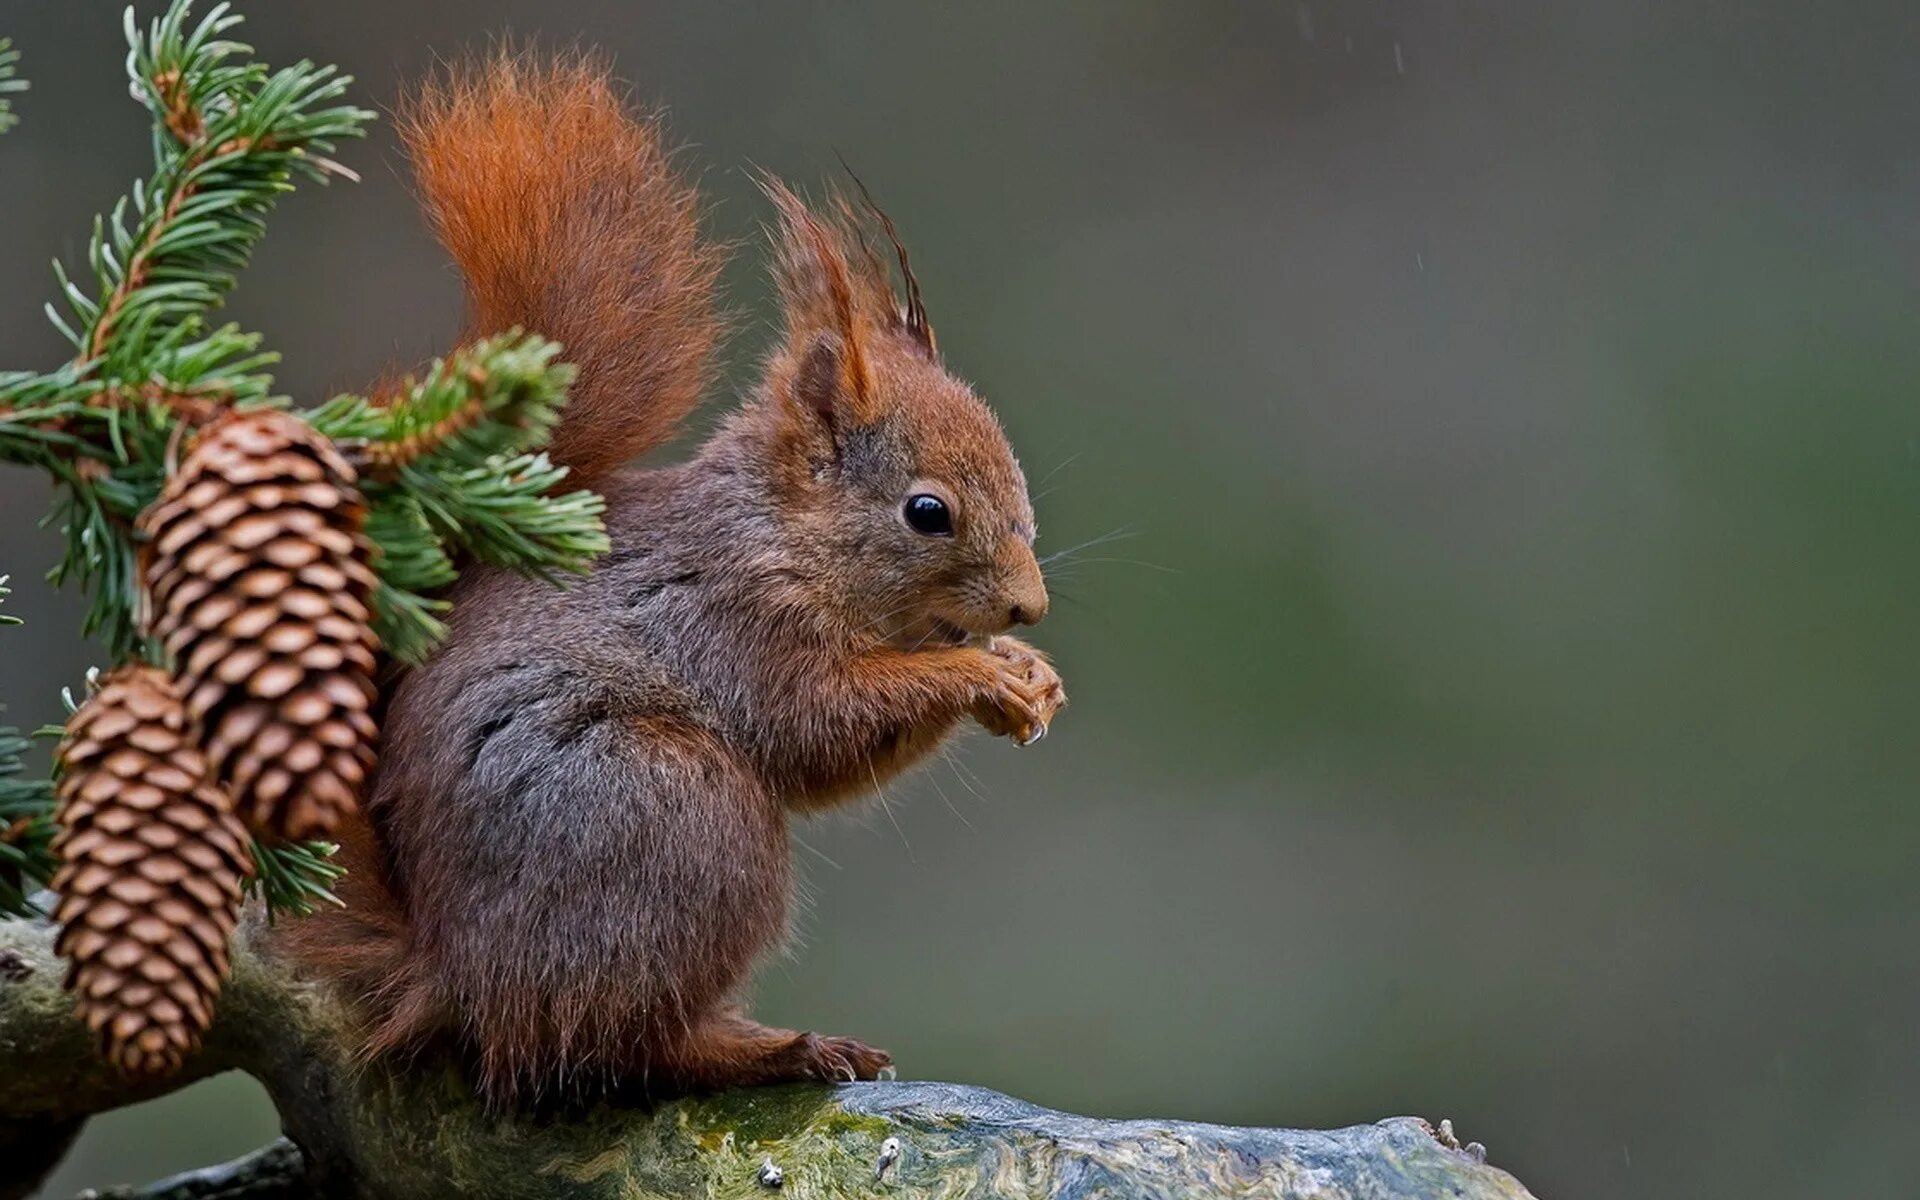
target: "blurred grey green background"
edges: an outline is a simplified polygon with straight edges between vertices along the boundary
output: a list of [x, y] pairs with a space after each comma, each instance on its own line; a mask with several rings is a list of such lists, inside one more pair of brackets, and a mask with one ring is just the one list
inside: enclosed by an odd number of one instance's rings
[[[747, 163], [818, 183], [842, 149], [905, 225], [949, 359], [997, 404], [1028, 464], [1051, 549], [1124, 530], [1057, 573], [1063, 601], [1037, 639], [1058, 653], [1076, 702], [1051, 740], [1025, 754], [975, 737], [871, 810], [804, 830], [809, 902], [794, 954], [763, 972], [757, 1006], [772, 1021], [860, 1034], [894, 1050], [907, 1076], [964, 1079], [1091, 1113], [1327, 1126], [1407, 1112], [1448, 1117], [1545, 1197], [1890, 1195], [1905, 1180], [1920, 1096], [1920, 621], [1920, 11], [1909, 4], [1494, 2], [779, 4], [335, 0], [245, 6], [264, 55], [341, 62], [380, 106], [433, 59], [503, 28], [605, 46], [643, 97], [663, 102], [714, 200], [713, 228], [747, 243], [731, 279], [746, 326], [732, 359], [744, 378], [767, 312]], [[309, 402], [446, 347], [458, 326], [458, 286], [413, 212], [390, 134], [343, 153], [367, 179], [291, 198], [230, 309], [284, 353], [283, 390]], [[77, 262], [89, 222], [144, 168], [147, 126], [125, 94], [117, 3], [0, 0], [34, 85], [0, 151], [0, 365], [52, 364], [63, 348], [39, 317], [51, 254]], [[0, 558], [31, 628], [0, 640], [0, 690], [20, 724], [48, 719], [94, 657], [77, 636], [75, 601], [35, 582], [56, 553], [39, 478], [0, 472]], [[148, 1177], [246, 1149], [274, 1128], [257, 1090], [230, 1080], [96, 1123], [52, 1191]]]

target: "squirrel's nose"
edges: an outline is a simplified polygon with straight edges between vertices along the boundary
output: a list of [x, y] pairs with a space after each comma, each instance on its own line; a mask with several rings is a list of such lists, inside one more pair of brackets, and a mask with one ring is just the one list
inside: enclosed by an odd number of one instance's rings
[[1039, 565], [1031, 549], [1024, 544], [1016, 542], [1016, 561], [1011, 564], [1011, 578], [1007, 583], [1004, 595], [1008, 620], [1011, 625], [1035, 625], [1045, 617], [1049, 608], [1049, 597]]

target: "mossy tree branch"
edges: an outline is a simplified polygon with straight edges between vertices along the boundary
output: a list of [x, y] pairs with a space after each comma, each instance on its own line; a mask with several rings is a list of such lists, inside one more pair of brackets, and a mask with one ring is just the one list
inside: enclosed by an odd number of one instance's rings
[[[450, 1062], [416, 1061], [403, 1071], [354, 1068], [343, 1051], [347, 1016], [327, 991], [299, 979], [242, 937], [232, 979], [204, 1051], [179, 1078], [130, 1088], [96, 1058], [59, 985], [63, 966], [51, 952], [51, 928], [35, 921], [0, 921], [0, 925], [0, 1145], [57, 1147], [85, 1118], [227, 1070], [243, 1070], [266, 1086], [290, 1139], [237, 1162], [122, 1193], [127, 1196], [433, 1198], [504, 1196], [575, 1200], [678, 1196], [745, 1197], [774, 1194], [767, 1162], [779, 1170], [779, 1194], [801, 1197], [1258, 1197], [1324, 1200], [1527, 1200], [1528, 1191], [1477, 1153], [1451, 1147], [1424, 1122], [1407, 1117], [1327, 1132], [1219, 1127], [1173, 1121], [1104, 1121], [1052, 1112], [982, 1089], [943, 1084], [893, 1083], [746, 1090], [652, 1107], [605, 1105], [572, 1114], [500, 1120], [482, 1112]], [[52, 1165], [53, 1154], [0, 1154], [0, 1197], [23, 1196]]]

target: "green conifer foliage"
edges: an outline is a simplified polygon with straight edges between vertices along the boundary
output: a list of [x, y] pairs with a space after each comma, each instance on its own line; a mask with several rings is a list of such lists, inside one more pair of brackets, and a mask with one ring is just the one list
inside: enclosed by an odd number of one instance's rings
[[[541, 454], [573, 378], [555, 343], [515, 329], [472, 342], [378, 397], [338, 396], [309, 409], [274, 391], [271, 371], [278, 358], [253, 334], [214, 317], [260, 239], [277, 198], [300, 183], [357, 178], [333, 157], [341, 143], [361, 136], [373, 113], [344, 102], [350, 77], [306, 61], [272, 69], [232, 36], [242, 18], [222, 2], [196, 17], [191, 0], [175, 0], [144, 29], [126, 12], [129, 83], [152, 125], [152, 167], [106, 215], [95, 220], [84, 264], [55, 267], [58, 297], [45, 311], [72, 347], [72, 356], [48, 369], [0, 370], [0, 460], [48, 471], [58, 486], [50, 521], [66, 535], [66, 552], [49, 577], [84, 592], [84, 631], [101, 639], [105, 666], [136, 660], [170, 668], [163, 651], [143, 629], [137, 517], [154, 499], [195, 430], [229, 410], [269, 407], [291, 410], [333, 441], [358, 470], [377, 577], [372, 626], [385, 654], [402, 663], [422, 660], [445, 633], [443, 592], [463, 564], [480, 561], [553, 578], [583, 571], [606, 547], [598, 495], [564, 489], [566, 472]], [[0, 729], [0, 913], [24, 913], [52, 873], [52, 789], [46, 780], [27, 779], [21, 759], [27, 739]], [[257, 885], [275, 912], [302, 912], [331, 898], [331, 846], [256, 845]], [[0, 38], [0, 131], [16, 120], [7, 98], [26, 86], [14, 73], [19, 54]]]

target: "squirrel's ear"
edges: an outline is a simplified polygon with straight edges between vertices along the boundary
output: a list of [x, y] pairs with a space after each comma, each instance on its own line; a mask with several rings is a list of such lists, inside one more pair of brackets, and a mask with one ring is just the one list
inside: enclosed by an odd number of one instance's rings
[[830, 436], [836, 436], [851, 424], [844, 366], [843, 343], [834, 334], [819, 334], [806, 350], [795, 373], [792, 388], [792, 399], [812, 417], [820, 422]]
[[795, 375], [796, 397], [821, 416], [830, 416], [829, 427], [838, 428], [869, 423], [880, 415], [865, 341], [873, 322], [862, 306], [869, 304], [861, 279], [852, 265], [843, 231], [815, 214], [785, 185], [768, 175], [760, 183], [781, 214], [777, 251], [777, 275], [783, 304], [787, 351], [799, 359]]

